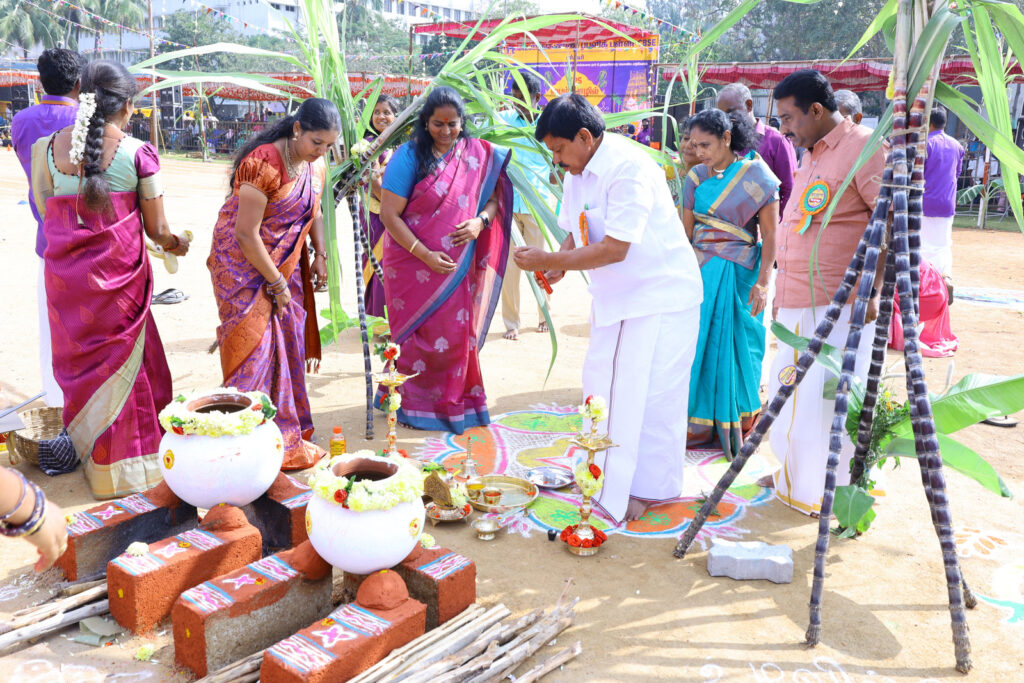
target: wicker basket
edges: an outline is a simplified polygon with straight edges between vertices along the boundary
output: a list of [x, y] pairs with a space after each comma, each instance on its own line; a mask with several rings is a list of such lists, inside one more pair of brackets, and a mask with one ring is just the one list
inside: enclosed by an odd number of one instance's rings
[[59, 435], [63, 428], [62, 407], [42, 407], [28, 410], [19, 414], [26, 427], [20, 430], [8, 432], [7, 437], [7, 444], [11, 464], [17, 465], [21, 460], [25, 460], [38, 467], [39, 461], [38, 454], [40, 441], [52, 439]]

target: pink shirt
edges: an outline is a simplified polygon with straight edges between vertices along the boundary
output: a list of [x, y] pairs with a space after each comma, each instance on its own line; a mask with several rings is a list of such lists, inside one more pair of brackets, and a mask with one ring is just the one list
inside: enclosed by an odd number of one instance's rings
[[[815, 215], [809, 228], [802, 234], [797, 234], [803, 222], [802, 199], [807, 187], [819, 181], [826, 183], [833, 198], [873, 131], [845, 119], [805, 153], [795, 174], [791, 199], [786, 208], [776, 237], [778, 269], [775, 304], [781, 308], [803, 308], [828, 304], [839, 286], [872, 213], [885, 163], [885, 147], [881, 148], [864, 164], [840, 199], [825, 231], [821, 232], [821, 223], [825, 210]], [[819, 234], [822, 235], [813, 264], [812, 251]], [[810, 273], [814, 268], [814, 300], [812, 305]]]

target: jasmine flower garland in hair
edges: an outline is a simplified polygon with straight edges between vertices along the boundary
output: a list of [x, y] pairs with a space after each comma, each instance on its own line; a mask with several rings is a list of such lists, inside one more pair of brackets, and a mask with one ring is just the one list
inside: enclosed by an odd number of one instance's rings
[[79, 105], [74, 126], [71, 135], [71, 146], [69, 154], [71, 163], [76, 166], [81, 165], [84, 159], [85, 146], [90, 122], [96, 110], [96, 96], [92, 93], [86, 93], [79, 96]]

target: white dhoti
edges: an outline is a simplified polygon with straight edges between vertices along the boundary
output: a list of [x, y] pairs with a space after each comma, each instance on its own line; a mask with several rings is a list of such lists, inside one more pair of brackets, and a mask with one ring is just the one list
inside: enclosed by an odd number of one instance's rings
[[591, 326], [590, 342], [583, 370], [583, 395], [604, 396], [608, 402], [608, 433], [616, 448], [597, 454], [595, 461], [605, 473], [604, 487], [595, 500], [614, 520], [622, 522], [630, 496], [650, 501], [668, 500], [679, 497], [682, 491], [686, 443], [687, 411], [690, 371], [694, 359], [698, 337], [700, 310], [698, 306], [681, 312], [658, 314], [628, 319], [603, 327]]
[[39, 355], [42, 391], [43, 389], [46, 393], [43, 399], [48, 407], [62, 407], [64, 403], [62, 390], [56, 381], [53, 373], [51, 331], [50, 327], [44, 276], [44, 261], [40, 258], [37, 282], [37, 299], [39, 330]]
[[952, 230], [954, 217], [934, 217], [922, 216], [920, 239], [920, 253], [922, 258], [928, 261], [944, 276], [952, 276], [953, 263], [952, 244]]
[[[834, 409], [834, 400], [823, 398], [825, 382], [835, 375], [816, 362], [811, 367], [772, 425], [769, 437], [772, 450], [782, 466], [774, 475], [775, 496], [785, 504], [806, 514], [820, 511], [829, 451], [829, 437]], [[812, 338], [817, 324], [823, 319], [826, 305], [813, 308], [779, 309], [777, 320], [788, 329], [803, 337]], [[799, 352], [778, 339], [778, 350], [775, 356], [769, 381], [769, 400], [773, 397], [798, 360]], [[870, 365], [871, 348], [875, 332], [875, 323], [864, 326], [857, 354], [855, 373], [865, 381]], [[826, 342], [841, 350], [845, 347], [852, 305], [846, 305], [840, 313], [839, 318]], [[849, 463], [854, 451], [854, 446], [844, 428], [842, 439], [843, 446], [836, 472], [838, 485], [850, 484]]]

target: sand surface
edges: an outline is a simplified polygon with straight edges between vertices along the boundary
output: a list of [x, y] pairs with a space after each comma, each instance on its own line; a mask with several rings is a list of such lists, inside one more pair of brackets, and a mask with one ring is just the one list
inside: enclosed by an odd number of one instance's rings
[[[827, 561], [822, 644], [810, 650], [804, 644], [817, 523], [773, 501], [749, 508], [737, 523], [743, 539], [790, 545], [794, 551], [795, 577], [788, 586], [709, 577], [705, 552], [695, 547], [683, 561], [673, 558], [674, 540], [615, 536], [594, 558], [576, 558], [537, 530], [528, 537], [503, 532], [493, 543], [479, 542], [466, 524], [439, 526], [431, 531], [442, 544], [476, 560], [480, 603], [504, 603], [518, 614], [553, 603], [567, 578], [575, 579], [573, 594], [580, 596], [575, 627], [558, 637], [556, 648], [581, 640], [584, 653], [548, 681], [911, 681], [960, 679], [954, 668], [944, 574], [916, 463], [907, 461], [889, 475], [873, 528], [858, 540], [833, 540]], [[1024, 680], [1024, 516], [1021, 499], [1000, 499], [958, 473], [948, 473], [949, 494], [965, 575], [976, 592], [990, 599], [969, 612], [975, 670], [970, 676], [977, 681]], [[220, 381], [219, 357], [207, 354], [218, 320], [205, 260], [225, 185], [225, 165], [174, 161], [165, 163], [166, 208], [173, 229], [195, 232], [193, 250], [173, 277], [157, 264], [155, 292], [176, 286], [191, 297], [182, 304], [153, 307], [177, 389], [215, 387]], [[588, 295], [580, 277], [569, 277], [557, 287], [552, 309], [559, 341], [557, 362], [545, 384], [550, 354], [549, 338], [526, 327], [517, 343], [503, 340], [499, 314], [481, 357], [492, 416], [541, 404], [569, 405], [580, 400], [580, 373], [587, 342]], [[35, 229], [25, 198], [25, 180], [13, 153], [0, 152], [0, 266], [4, 288], [0, 343], [0, 407], [38, 392]], [[169, 627], [153, 637], [121, 638], [119, 644], [97, 649], [69, 641], [70, 630], [7, 654], [0, 665], [0, 679], [18, 681], [189, 681], [175, 666]], [[954, 359], [924, 360], [933, 391], [942, 390], [951, 366], [954, 380], [969, 372], [1024, 373], [1024, 314], [1013, 309], [957, 303], [950, 311], [962, 347]], [[351, 450], [366, 446], [363, 367], [357, 330], [348, 330], [338, 344], [326, 348], [320, 374], [308, 378], [315, 425], [324, 440], [334, 425], [343, 426]], [[1020, 234], [958, 230], [955, 251], [958, 285], [1024, 291], [1024, 243]], [[49, 574], [38, 580], [30, 573], [35, 549], [3, 538], [0, 559], [0, 619], [44, 596]], [[991, 461], [1014, 492], [1024, 491], [1024, 426], [1006, 430], [977, 424], [956, 436]], [[20, 469], [42, 485], [50, 497], [68, 510], [81, 510], [95, 504], [80, 471], [52, 479], [23, 464]], [[349, 231], [342, 228], [345, 310], [356, 313]], [[400, 446], [414, 452], [431, 433], [400, 431]], [[135, 663], [131, 657], [144, 642], [156, 645], [155, 663]], [[386, 426], [379, 413], [375, 418], [378, 448]], [[534, 312], [526, 310], [524, 325], [535, 325]]]

